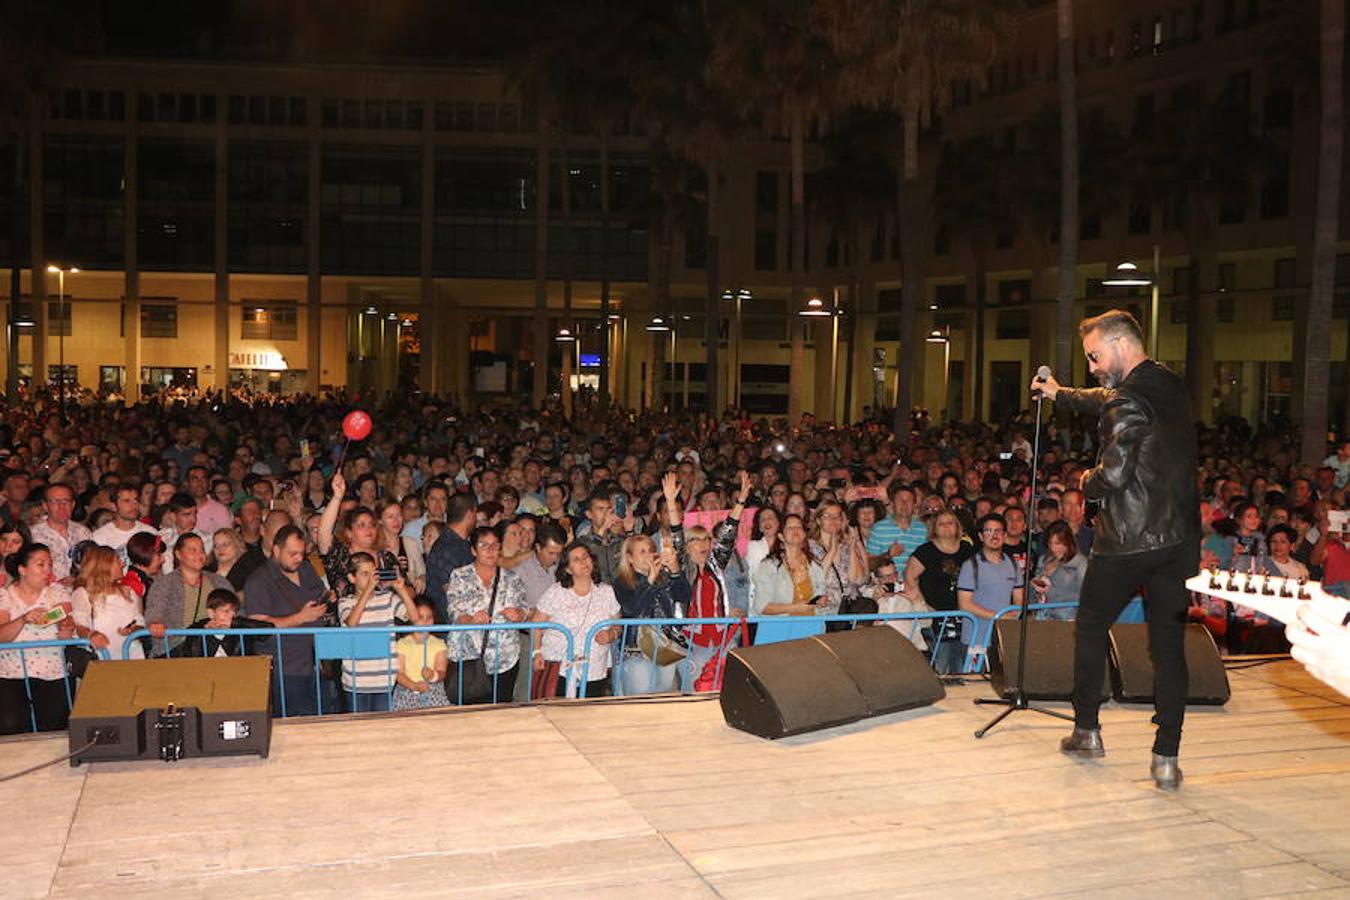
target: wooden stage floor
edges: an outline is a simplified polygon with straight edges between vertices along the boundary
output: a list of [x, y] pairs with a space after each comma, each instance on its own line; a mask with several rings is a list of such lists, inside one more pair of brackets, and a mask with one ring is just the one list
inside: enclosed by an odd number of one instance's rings
[[[1100, 762], [1073, 761], [1055, 751], [1066, 723], [1021, 712], [980, 742], [971, 734], [992, 712], [970, 703], [987, 685], [957, 686], [939, 706], [773, 743], [727, 729], [715, 701], [540, 707], [394, 718], [284, 723], [275, 730], [271, 757], [52, 767], [0, 787], [5, 824], [0, 897], [511, 897], [1093, 897], [1350, 897], [1350, 705], [1289, 661], [1229, 673], [1235, 696], [1226, 708], [1192, 710], [1183, 747], [1184, 787], [1176, 796], [1158, 793], [1148, 778], [1149, 710], [1108, 705], [1102, 713], [1108, 756]], [[64, 735], [0, 742], [0, 771], [9, 772], [64, 753]]]

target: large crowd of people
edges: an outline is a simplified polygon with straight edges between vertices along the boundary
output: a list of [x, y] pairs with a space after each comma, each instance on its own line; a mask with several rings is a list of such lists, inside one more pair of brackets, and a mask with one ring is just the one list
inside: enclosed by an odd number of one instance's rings
[[[0, 733], [62, 727], [89, 653], [59, 646], [18, 649], [25, 642], [77, 638], [112, 656], [273, 654], [274, 704], [288, 716], [560, 696], [584, 674], [587, 696], [694, 690], [745, 630], [730, 625], [644, 626], [643, 620], [682, 618], [782, 618], [877, 612], [935, 613], [889, 623], [926, 652], [940, 673], [957, 673], [988, 635], [957, 610], [983, 623], [1014, 602], [1048, 603], [1047, 617], [1071, 618], [1093, 542], [1093, 510], [1077, 487], [1093, 460], [1095, 436], [1086, 422], [1049, 421], [1039, 433], [1039, 497], [1029, 495], [1036, 426], [1027, 413], [1008, 423], [918, 425], [904, 443], [894, 439], [884, 410], [844, 427], [815, 420], [603, 409], [581, 397], [569, 419], [555, 402], [538, 411], [500, 401], [471, 410], [413, 392], [383, 398], [199, 395], [157, 398], [132, 406], [85, 397], [63, 414], [50, 395], [39, 393], [5, 412], [0, 427]], [[1295, 431], [1228, 420], [1199, 434], [1204, 564], [1316, 579], [1344, 594], [1350, 579], [1344, 533], [1350, 440], [1332, 446], [1320, 467], [1297, 464]], [[1192, 611], [1233, 652], [1286, 651], [1282, 627], [1230, 603], [1197, 596]], [[497, 629], [401, 633], [348, 659], [325, 660], [313, 628], [452, 624], [502, 627]], [[355, 407], [369, 411], [375, 429], [361, 442], [343, 438], [342, 418]], [[260, 629], [306, 629], [281, 639]]]

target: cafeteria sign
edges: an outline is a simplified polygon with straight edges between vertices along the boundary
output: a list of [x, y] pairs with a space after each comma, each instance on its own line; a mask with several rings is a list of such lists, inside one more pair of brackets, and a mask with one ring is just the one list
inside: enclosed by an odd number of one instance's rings
[[229, 356], [229, 364], [231, 368], [244, 369], [275, 370], [286, 370], [288, 367], [284, 356], [278, 352], [273, 351], [265, 352], [238, 352], [230, 351]]

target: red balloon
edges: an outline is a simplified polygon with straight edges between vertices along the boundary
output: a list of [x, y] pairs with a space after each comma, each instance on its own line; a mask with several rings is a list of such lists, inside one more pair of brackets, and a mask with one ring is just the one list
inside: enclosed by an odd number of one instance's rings
[[359, 410], [354, 410], [344, 418], [342, 426], [343, 433], [348, 439], [360, 441], [368, 437], [372, 429], [372, 420], [366, 412]]

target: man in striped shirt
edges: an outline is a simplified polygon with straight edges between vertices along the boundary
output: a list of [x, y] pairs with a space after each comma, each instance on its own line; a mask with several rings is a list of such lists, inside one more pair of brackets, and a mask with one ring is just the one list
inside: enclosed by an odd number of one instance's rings
[[891, 516], [876, 523], [867, 541], [866, 550], [870, 557], [890, 556], [898, 571], [903, 571], [914, 550], [928, 539], [926, 524], [915, 516], [916, 496], [914, 489], [897, 479], [891, 483], [887, 491], [891, 507]]

